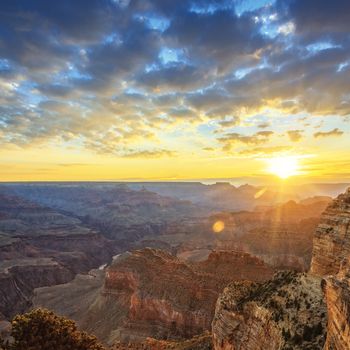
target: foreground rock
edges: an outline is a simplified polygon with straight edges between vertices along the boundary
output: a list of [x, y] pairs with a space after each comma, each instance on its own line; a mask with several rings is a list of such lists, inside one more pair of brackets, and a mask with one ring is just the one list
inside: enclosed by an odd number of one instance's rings
[[325, 276], [324, 281], [324, 291], [327, 304], [329, 319], [327, 333], [327, 338], [325, 348], [327, 350], [344, 350], [350, 348], [350, 241], [350, 189], [339, 197], [331, 203], [323, 214], [314, 239], [314, 246], [311, 272], [320, 276]]
[[284, 349], [322, 349], [324, 342], [324, 334], [326, 326], [326, 306], [324, 302], [320, 284], [321, 278], [293, 272], [278, 272], [272, 280], [261, 284], [247, 283], [231, 283], [224, 291], [217, 302], [212, 328], [214, 346], [214, 350], [250, 350], [267, 349], [271, 350]]
[[110, 344], [117, 340], [138, 342], [149, 337], [160, 339], [179, 339], [190, 338], [211, 328], [211, 323], [218, 295], [230, 281], [246, 279], [261, 281], [269, 279], [274, 272], [260, 260], [247, 254], [232, 252], [213, 252], [206, 261], [199, 263], [187, 263], [164, 251], [147, 248], [118, 256], [106, 270], [104, 279], [104, 270], [95, 271], [88, 276], [79, 276], [73, 282], [64, 285], [36, 290], [35, 305], [46, 307], [77, 321], [81, 328], [95, 334], [102, 340]]
[[325, 280], [324, 289], [327, 302], [329, 322], [328, 320], [327, 338], [325, 350], [340, 350], [349, 349], [350, 345], [350, 260], [345, 260], [342, 265], [338, 274], [334, 276], [327, 277]]

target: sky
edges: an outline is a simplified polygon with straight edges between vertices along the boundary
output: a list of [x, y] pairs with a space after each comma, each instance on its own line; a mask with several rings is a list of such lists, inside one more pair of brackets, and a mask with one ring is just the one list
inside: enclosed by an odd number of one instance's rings
[[59, 0], [1, 0], [0, 6], [0, 181], [157, 180], [171, 180], [257, 178], [265, 179], [287, 163], [296, 165], [289, 174], [304, 181], [336, 182], [350, 180], [350, 1], [346, 0], [192, 0]]

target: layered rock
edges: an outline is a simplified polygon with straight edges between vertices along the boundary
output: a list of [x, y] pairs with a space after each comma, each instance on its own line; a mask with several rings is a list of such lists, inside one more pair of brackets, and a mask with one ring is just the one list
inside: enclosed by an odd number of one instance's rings
[[77, 279], [73, 282], [66, 285], [40, 289], [36, 291], [35, 305], [47, 307], [61, 314], [75, 319], [82, 328], [97, 335], [102, 340], [112, 344], [115, 340], [130, 341], [139, 341], [148, 337], [159, 339], [176, 339], [189, 338], [211, 328], [211, 323], [217, 298], [222, 289], [232, 280], [250, 279], [257, 281], [266, 280], [272, 276], [273, 271], [260, 260], [245, 254], [234, 252], [213, 252], [206, 261], [199, 263], [187, 263], [164, 251], [147, 248], [129, 253], [125, 253], [115, 258], [112, 264], [106, 270], [106, 275], [103, 283], [101, 276], [102, 271], [97, 271], [96, 277], [88, 280], [83, 284]]
[[314, 246], [311, 272], [324, 277], [324, 291], [327, 304], [329, 319], [325, 349], [334, 350], [342, 350], [349, 349], [350, 345], [350, 238], [350, 187], [346, 193], [338, 196], [328, 207], [322, 216], [320, 224], [316, 232], [314, 240]]
[[317, 228], [314, 238], [313, 254], [311, 266], [311, 273], [321, 276], [330, 275], [338, 273], [341, 263], [343, 259], [350, 256], [350, 187], [346, 193], [340, 195], [330, 204], [322, 215], [320, 223]]
[[350, 345], [350, 258], [344, 260], [337, 275], [326, 277], [324, 281], [324, 291], [327, 302], [328, 314], [327, 339], [326, 341], [325, 350], [342, 350], [349, 349]]
[[243, 283], [233, 283], [229, 285], [218, 299], [212, 326], [214, 350], [250, 350], [267, 349], [271, 350], [284, 349], [322, 349], [324, 342], [324, 333], [326, 325], [326, 306], [323, 299], [320, 283], [321, 279], [313, 276], [292, 272], [278, 272], [271, 281], [259, 284]]

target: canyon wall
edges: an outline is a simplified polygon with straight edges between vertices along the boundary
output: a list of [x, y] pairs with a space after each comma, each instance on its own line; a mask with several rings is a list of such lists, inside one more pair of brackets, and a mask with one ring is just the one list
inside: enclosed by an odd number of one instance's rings
[[328, 314], [327, 340], [326, 341], [325, 350], [345, 350], [350, 348], [350, 259], [347, 259], [342, 262], [339, 273], [325, 278], [324, 283], [324, 291], [327, 302]]
[[313, 254], [311, 266], [311, 273], [321, 276], [332, 275], [338, 273], [342, 260], [350, 255], [350, 187], [346, 193], [339, 195], [327, 208], [322, 215], [314, 236], [313, 249]]
[[320, 276], [324, 276], [323, 287], [328, 309], [328, 323], [327, 336], [325, 350], [345, 350], [350, 348], [350, 187], [346, 193], [338, 196], [326, 210], [322, 216], [320, 224], [315, 234], [313, 256], [311, 268], [312, 273]]

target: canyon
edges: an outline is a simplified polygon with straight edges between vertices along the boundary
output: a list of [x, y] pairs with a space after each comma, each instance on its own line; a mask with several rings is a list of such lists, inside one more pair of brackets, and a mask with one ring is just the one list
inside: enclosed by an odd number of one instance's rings
[[119, 339], [125, 342], [145, 339], [151, 337], [157, 339], [171, 339], [176, 340], [187, 339], [210, 329], [217, 298], [221, 290], [232, 280], [266, 281], [273, 275], [273, 270], [257, 258], [241, 252], [212, 252], [205, 261], [193, 263], [185, 262], [166, 252], [149, 248], [124, 253], [114, 258], [112, 263], [105, 269], [91, 272], [89, 277], [79, 276], [73, 281], [65, 285], [35, 289], [34, 307], [44, 307], [76, 320], [82, 329], [95, 334], [107, 343], [112, 344]]
[[[347, 349], [349, 342], [349, 305], [350, 189], [333, 200], [327, 196], [299, 197], [277, 204], [269, 191], [249, 186], [235, 189], [226, 184], [206, 187], [203, 195], [192, 191], [198, 185], [188, 186], [188, 196], [193, 195], [192, 202], [183, 194], [177, 198], [170, 196], [173, 186], [152, 193], [149, 186], [97, 184], [17, 185], [0, 187], [0, 300], [1, 332], [13, 316], [34, 307], [46, 307], [77, 321], [80, 328], [96, 334], [104, 343], [117, 349], [211, 349], [221, 350], [290, 349]], [[228, 189], [233, 193], [249, 194], [241, 211], [225, 211], [227, 203], [219, 207], [193, 204], [202, 196], [207, 198], [204, 204]], [[214, 230], [215, 223], [221, 223], [218, 231]]]
[[[108, 247], [116, 253], [122, 251], [142, 248], [147, 246], [166, 250], [186, 259], [205, 259], [212, 249], [225, 250], [240, 250], [256, 255], [277, 268], [286, 267], [304, 270], [308, 269], [312, 247], [312, 236], [321, 212], [330, 199], [329, 197], [317, 197], [297, 203], [293, 201], [275, 206], [265, 199], [254, 211], [232, 212], [214, 212], [202, 206], [193, 204], [186, 200], [163, 196], [145, 189], [133, 190], [129, 188], [136, 185], [116, 184], [78, 184], [14, 184], [0, 187], [0, 192], [13, 200], [12, 218], [6, 217], [5, 211], [0, 218], [1, 242], [6, 242], [0, 251], [0, 257], [11, 259], [24, 249], [33, 249], [31, 242], [50, 249], [53, 242], [52, 237], [66, 247], [57, 246], [57, 251], [66, 251], [72, 244], [73, 237], [83, 239], [85, 233], [93, 234], [109, 242]], [[251, 186], [236, 189], [230, 185], [231, 190], [246, 195], [250, 201], [262, 189]], [[212, 225], [218, 220], [225, 220], [225, 227], [220, 234], [213, 234]], [[202, 190], [217, 192], [221, 194], [226, 185], [200, 186]], [[189, 193], [198, 185], [183, 184], [183, 189], [189, 189]], [[21, 207], [21, 201], [33, 208]], [[91, 267], [96, 267], [100, 261], [95, 261]], [[92, 253], [90, 262], [95, 258]], [[25, 256], [31, 252], [21, 254]]]
[[17, 314], [25, 311], [30, 307], [34, 289], [43, 286], [65, 283], [73, 279], [77, 273], [87, 272], [92, 268], [111, 259], [114, 248], [110, 241], [98, 233], [86, 227], [77, 219], [61, 214], [50, 208], [44, 207], [13, 195], [1, 193], [0, 198], [0, 315], [3, 320], [10, 319]]

